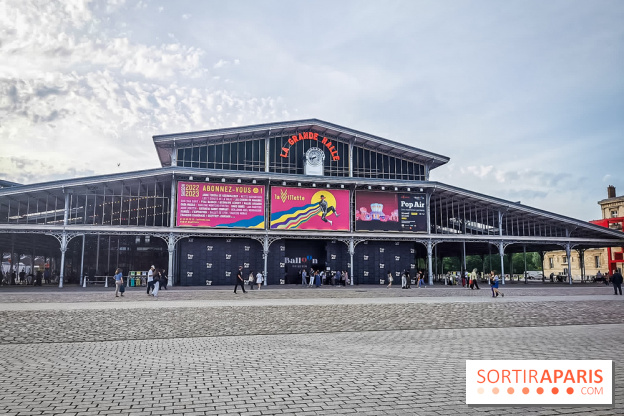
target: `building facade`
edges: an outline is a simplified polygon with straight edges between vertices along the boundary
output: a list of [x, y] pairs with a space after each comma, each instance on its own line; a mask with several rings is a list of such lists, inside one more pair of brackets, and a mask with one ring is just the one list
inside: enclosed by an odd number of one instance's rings
[[[574, 277], [586, 276], [591, 279], [598, 274], [612, 274], [617, 270], [623, 271], [624, 266], [624, 247], [615, 247], [597, 248], [577, 251], [576, 256], [572, 255], [568, 263], [565, 252], [561, 251], [550, 252], [545, 254], [545, 270], [547, 274], [567, 275], [569, 268]], [[624, 231], [624, 196], [616, 197], [616, 190], [615, 186], [608, 186], [607, 191], [607, 198], [598, 202], [601, 209], [602, 219], [589, 222], [615, 231]]]
[[82, 282], [85, 276], [110, 275], [117, 266], [127, 271], [148, 269], [151, 264], [168, 271], [172, 283], [181, 285], [232, 284], [239, 265], [248, 273], [262, 271], [268, 284], [300, 283], [299, 273], [304, 269], [348, 271], [352, 284], [378, 284], [390, 273], [397, 277], [406, 271], [424, 270], [430, 283], [442, 272], [438, 268], [440, 258], [451, 256], [464, 257], [498, 252], [502, 262], [497, 271], [505, 274], [503, 258], [506, 254], [564, 249], [570, 259], [572, 251], [624, 245], [624, 233], [618, 231], [434, 181], [429, 178], [431, 171], [449, 162], [448, 157], [319, 120], [313, 119], [206, 131], [161, 135], [152, 137], [162, 168], [34, 184], [8, 186], [0, 189], [0, 248], [13, 265], [28, 257], [43, 263], [58, 273], [61, 287], [65, 281]]

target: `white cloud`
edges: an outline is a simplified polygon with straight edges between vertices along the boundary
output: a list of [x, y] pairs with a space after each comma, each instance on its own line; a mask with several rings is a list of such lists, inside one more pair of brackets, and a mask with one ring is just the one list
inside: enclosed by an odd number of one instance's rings
[[[94, 15], [87, 1], [57, 3], [11, 1], [0, 8], [0, 24], [3, 42], [0, 46], [0, 135], [4, 156], [0, 156], [0, 177], [18, 182], [42, 181], [68, 176], [118, 171], [118, 163], [128, 171], [159, 166], [150, 136], [167, 132], [215, 128], [242, 122], [271, 121], [282, 112], [280, 99], [256, 98], [218, 87], [202, 63], [204, 51], [178, 43], [161, 44], [157, 46], [138, 43], [127, 37], [114, 37], [96, 29], [103, 16]], [[118, 8], [123, 6], [123, 1], [107, 3], [107, 7]], [[83, 29], [93, 24], [96, 28], [88, 36]], [[204, 79], [200, 87], [192, 84], [191, 79]]]

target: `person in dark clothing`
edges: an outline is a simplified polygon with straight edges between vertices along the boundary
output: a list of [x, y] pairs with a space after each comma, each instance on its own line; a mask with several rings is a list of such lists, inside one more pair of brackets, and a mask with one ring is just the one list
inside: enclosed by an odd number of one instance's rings
[[168, 281], [168, 277], [165, 269], [162, 269], [161, 273], [160, 274], [160, 286], [166, 290], [167, 290]]
[[43, 276], [41, 271], [37, 271], [34, 285], [38, 286], [42, 286], [42, 280]]
[[614, 289], [614, 294], [617, 295], [619, 290], [619, 295], [622, 295], [622, 289], [623, 277], [619, 270], [615, 270], [617, 271], [613, 274], [611, 279], [613, 283]]
[[246, 293], [244, 286], [243, 271], [243, 266], [239, 266], [239, 270], [238, 270], [236, 278], [236, 282], [234, 290], [234, 293], [237, 293], [237, 290], [239, 283], [241, 287], [244, 294], [245, 293]]

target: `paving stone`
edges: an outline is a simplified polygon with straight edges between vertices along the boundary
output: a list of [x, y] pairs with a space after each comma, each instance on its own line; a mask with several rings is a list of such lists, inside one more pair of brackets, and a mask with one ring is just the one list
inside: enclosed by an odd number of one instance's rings
[[0, 392], [0, 413], [12, 416], [22, 414], [249, 414], [372, 414], [416, 415], [491, 414], [624, 414], [624, 392], [616, 388], [616, 408], [473, 408], [465, 405], [465, 358], [491, 358], [488, 350], [493, 347], [500, 358], [586, 359], [591, 358], [613, 359], [616, 363], [615, 385], [624, 385], [624, 364], [619, 354], [609, 347], [624, 343], [624, 301], [605, 295], [605, 287], [504, 288], [510, 295], [503, 299], [487, 299], [488, 291], [438, 288], [426, 291], [398, 291], [388, 298], [388, 291], [374, 288], [341, 290], [285, 289], [267, 290], [243, 307], [226, 304], [233, 296], [229, 292], [174, 289], [163, 294], [177, 298], [159, 303], [124, 298], [125, 306], [101, 300], [109, 292], [18, 292], [0, 290]]

